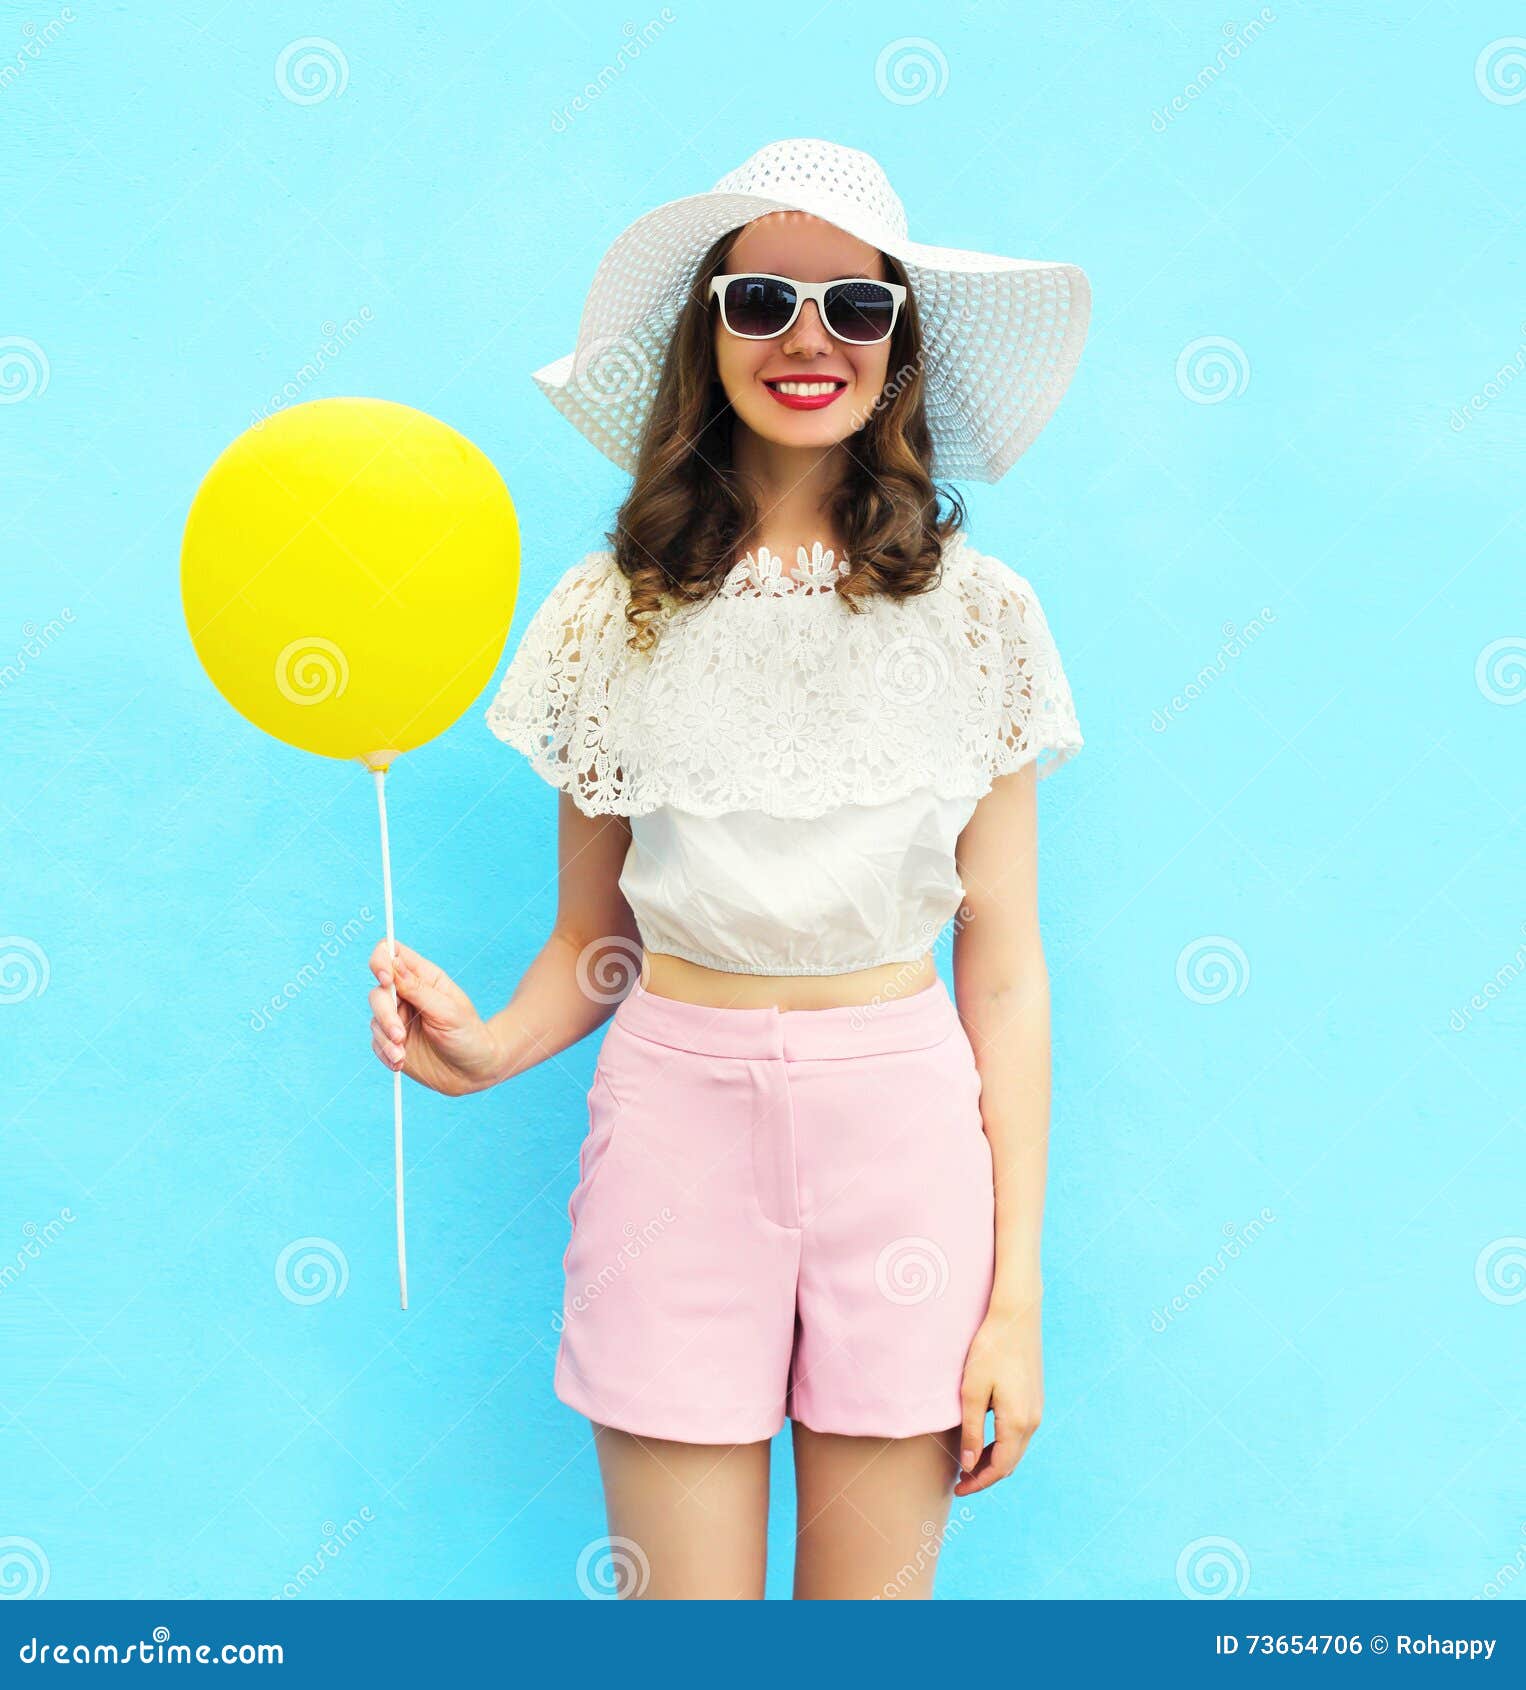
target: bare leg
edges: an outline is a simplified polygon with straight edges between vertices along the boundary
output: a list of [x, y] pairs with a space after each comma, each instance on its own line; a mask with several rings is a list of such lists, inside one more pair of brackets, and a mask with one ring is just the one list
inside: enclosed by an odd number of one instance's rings
[[762, 1599], [764, 1594], [769, 1490], [769, 1441], [738, 1445], [694, 1444], [639, 1436], [593, 1424], [605, 1494], [609, 1535], [635, 1546], [622, 1552], [621, 1595], [650, 1599]]
[[864, 1438], [818, 1433], [792, 1421], [797, 1484], [797, 1553], [794, 1594], [797, 1599], [931, 1598], [938, 1553], [958, 1470], [960, 1428], [906, 1439]]

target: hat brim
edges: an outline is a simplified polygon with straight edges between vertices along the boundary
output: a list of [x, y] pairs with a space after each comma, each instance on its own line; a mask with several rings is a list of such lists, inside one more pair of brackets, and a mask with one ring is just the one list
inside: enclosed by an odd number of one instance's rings
[[992, 483], [1006, 473], [1042, 430], [1061, 400], [1078, 364], [1090, 319], [1091, 289], [1084, 271], [1073, 263], [1008, 257], [915, 242], [849, 207], [831, 215], [793, 200], [714, 190], [669, 202], [638, 217], [613, 241], [599, 265], [585, 305], [575, 350], [534, 372], [535, 383], [558, 410], [613, 463], [634, 472], [645, 423], [674, 327], [699, 261], [720, 236], [772, 211], [808, 210], [894, 257], [905, 267], [918, 307], [924, 342], [927, 416], [934, 447], [934, 474]]

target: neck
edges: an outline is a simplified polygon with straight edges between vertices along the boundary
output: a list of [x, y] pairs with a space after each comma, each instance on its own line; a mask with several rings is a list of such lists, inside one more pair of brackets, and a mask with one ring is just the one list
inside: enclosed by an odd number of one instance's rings
[[841, 543], [830, 512], [831, 499], [839, 485], [846, 465], [846, 455], [840, 444], [819, 448], [790, 447], [769, 441], [739, 423], [734, 430], [732, 447], [734, 467], [755, 499], [758, 515], [752, 543], [792, 557], [794, 546], [819, 540], [838, 550]]

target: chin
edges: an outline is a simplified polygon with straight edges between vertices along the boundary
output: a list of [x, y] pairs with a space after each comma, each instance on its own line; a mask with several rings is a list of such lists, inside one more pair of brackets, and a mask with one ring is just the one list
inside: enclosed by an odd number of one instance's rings
[[739, 411], [738, 415], [753, 433], [773, 444], [792, 447], [821, 448], [836, 444], [850, 437], [856, 430], [856, 419], [850, 415], [828, 418], [827, 414], [781, 413], [776, 409], [771, 413], [749, 416]]

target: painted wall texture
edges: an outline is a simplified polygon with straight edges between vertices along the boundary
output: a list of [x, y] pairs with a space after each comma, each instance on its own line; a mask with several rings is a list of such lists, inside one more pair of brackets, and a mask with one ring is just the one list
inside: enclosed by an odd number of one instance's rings
[[[924, 240], [1082, 263], [1096, 292], [1088, 351], [1057, 418], [1001, 485], [968, 489], [971, 537], [1036, 583], [1066, 664], [1087, 747], [1041, 791], [1043, 921], [1054, 996], [1054, 1106], [1046, 1242], [1046, 1421], [1014, 1478], [952, 1511], [939, 1597], [1470, 1596], [1519, 1591], [1526, 1295], [1521, 1063], [1526, 1014], [1521, 777], [1526, 716], [1521, 45], [1485, 7], [1276, 6], [1232, 24], [1207, 5], [807, 7], [778, 15], [776, 40], [744, 42], [724, 8], [293, 7], [50, 7], [0, 19], [0, 460], [6, 523], [0, 590], [0, 1595], [572, 1598], [597, 1588], [603, 1513], [588, 1429], [550, 1391], [567, 1217], [597, 1035], [499, 1089], [460, 1101], [407, 1087], [411, 1310], [398, 1311], [393, 1267], [390, 1080], [369, 1050], [366, 956], [383, 931], [371, 778], [269, 742], [227, 708], [196, 663], [179, 607], [177, 549], [191, 494], [219, 450], [253, 421], [307, 397], [374, 394], [431, 411], [479, 444], [513, 489], [525, 542], [512, 645], [550, 583], [609, 527], [624, 481], [535, 391], [529, 372], [571, 348], [587, 283], [608, 241], [644, 208], [703, 188], [771, 138], [821, 134], [876, 154]], [[546, 937], [555, 902], [555, 796], [481, 721], [481, 704], [388, 777], [398, 932], [496, 1009]], [[793, 1528], [788, 1438], [777, 1441], [774, 1595], [786, 1595]]]

